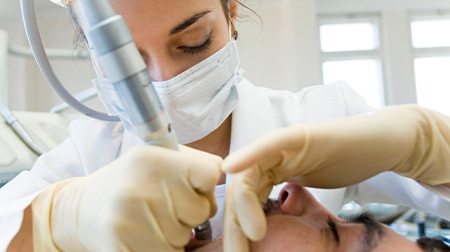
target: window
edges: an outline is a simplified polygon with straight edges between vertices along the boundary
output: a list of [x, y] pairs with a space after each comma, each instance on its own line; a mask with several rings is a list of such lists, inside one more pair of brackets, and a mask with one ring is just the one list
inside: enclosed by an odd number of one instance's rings
[[450, 116], [450, 73], [449, 75], [450, 67], [450, 57], [429, 57], [416, 59], [414, 63], [415, 69], [416, 85], [418, 104], [441, 112]]
[[332, 18], [322, 17], [320, 24], [320, 34], [322, 57], [323, 80], [327, 84], [339, 81], [344, 81], [348, 84], [365, 99], [368, 104], [373, 107], [382, 107], [385, 103], [384, 98], [383, 77], [380, 52], [380, 45], [378, 21], [378, 17], [348, 18]]
[[450, 115], [450, 16], [435, 15], [435, 16], [416, 17], [411, 20], [411, 33], [412, 43], [414, 50], [414, 63], [416, 91], [418, 104], [440, 112], [445, 114]]
[[323, 63], [323, 74], [325, 83], [331, 83], [337, 80], [344, 80], [357, 92], [364, 98], [368, 104], [374, 107], [380, 107], [384, 105], [383, 96], [382, 80], [380, 78], [380, 64], [378, 60], [370, 59], [364, 59], [360, 60], [329, 61]]
[[320, 26], [321, 47], [323, 52], [353, 51], [369, 50], [378, 49], [377, 37], [377, 33], [373, 24], [369, 23], [343, 23], [341, 24], [324, 24]]
[[411, 22], [412, 39], [413, 47], [416, 48], [425, 48], [442, 47], [446, 47], [450, 46], [450, 19], [446, 20], [417, 20]]

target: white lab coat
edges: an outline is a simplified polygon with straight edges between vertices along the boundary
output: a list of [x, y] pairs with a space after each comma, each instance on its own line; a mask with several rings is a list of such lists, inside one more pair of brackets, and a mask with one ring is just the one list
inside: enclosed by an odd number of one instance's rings
[[[58, 147], [38, 159], [31, 171], [23, 172], [0, 190], [0, 251], [3, 251], [20, 228], [23, 211], [40, 191], [51, 184], [71, 177], [88, 175], [117, 158], [133, 145], [138, 144], [138, 140], [117, 123], [109, 123], [92, 120], [74, 121], [70, 127], [70, 137]], [[297, 93], [285, 91], [276, 91], [251, 85], [248, 81], [244, 80], [238, 84], [239, 103], [232, 116], [231, 152], [272, 130], [301, 122], [317, 122], [364, 113], [372, 111], [360, 96], [345, 84], [339, 83], [307, 88]], [[412, 180], [401, 177], [393, 173], [385, 173], [351, 187], [331, 190], [311, 189], [315, 197], [331, 211], [337, 212], [343, 204], [353, 200], [363, 203], [372, 202], [381, 202], [403, 204], [450, 219], [450, 191], [440, 187], [426, 187]], [[219, 210], [212, 222], [215, 238], [222, 232], [223, 212], [223, 204], [225, 196], [225, 186], [218, 186], [216, 192]]]

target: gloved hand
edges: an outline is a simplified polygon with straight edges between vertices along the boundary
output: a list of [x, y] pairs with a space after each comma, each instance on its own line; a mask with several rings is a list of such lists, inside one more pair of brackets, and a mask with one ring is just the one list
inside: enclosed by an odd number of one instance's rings
[[191, 229], [202, 223], [215, 214], [216, 206], [214, 191], [220, 176], [220, 168], [221, 158], [195, 150], [185, 148], [180, 152], [153, 146], [139, 146], [132, 149], [116, 160], [89, 176], [70, 179], [55, 184], [40, 194], [32, 203], [33, 219], [34, 251], [183, 251], [191, 236]]
[[248, 238], [255, 241], [262, 239], [266, 231], [266, 221], [260, 204], [266, 201], [273, 186], [284, 181], [293, 180], [305, 186], [324, 188], [335, 188], [355, 184], [384, 171], [392, 171], [404, 176], [415, 179], [429, 185], [438, 185], [450, 183], [450, 118], [429, 110], [412, 105], [387, 107], [370, 116], [358, 116], [329, 122], [310, 124], [301, 124], [279, 130], [261, 138], [229, 156], [223, 163], [223, 170], [234, 173], [233, 177], [231, 195], [227, 198], [225, 218], [224, 243], [226, 252], [237, 251], [248, 251]]

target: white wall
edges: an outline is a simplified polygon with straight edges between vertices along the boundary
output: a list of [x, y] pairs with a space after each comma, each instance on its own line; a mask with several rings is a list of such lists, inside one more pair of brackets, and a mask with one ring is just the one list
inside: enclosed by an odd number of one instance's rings
[[[54, 105], [61, 101], [53, 92], [40, 72], [34, 60], [10, 55], [8, 59], [8, 79], [9, 83], [8, 88], [8, 106], [13, 109], [18, 110], [47, 111]], [[73, 49], [73, 29], [65, 9], [57, 7], [49, 2], [38, 0], [36, 2], [40, 27], [45, 45], [52, 48], [60, 48]], [[78, 92], [91, 85], [89, 80], [93, 77], [90, 68], [89, 61], [78, 61], [72, 59], [68, 60], [54, 60], [52, 63], [58, 75], [71, 91]], [[25, 36], [20, 12], [19, 1], [0, 0], [0, 30], [5, 30], [8, 34], [10, 44], [22, 46], [28, 46]]]
[[250, 15], [247, 19], [242, 20], [238, 27], [240, 38], [240, 50], [242, 61], [242, 66], [245, 70], [245, 76], [256, 85], [265, 86], [278, 89], [298, 90], [306, 86], [321, 83], [319, 44], [315, 6], [315, 0], [263, 0], [255, 4], [248, 5], [262, 17], [262, 23]]
[[[243, 18], [238, 27], [240, 35], [239, 45], [242, 65], [245, 70], [245, 76], [257, 85], [281, 89], [298, 90], [305, 86], [321, 82], [318, 41], [318, 34], [316, 30], [315, 0], [243, 0], [262, 17], [262, 24], [247, 12], [248, 18]], [[9, 91], [9, 107], [18, 110], [48, 111], [51, 107], [61, 101], [51, 90], [36, 66], [34, 60], [10, 56], [8, 69]], [[36, 0], [41, 31], [45, 46], [72, 49], [73, 32], [69, 19], [64, 9], [55, 6], [44, 0]], [[78, 92], [90, 86], [90, 80], [93, 75], [88, 61], [81, 62], [69, 60], [67, 61], [52, 61], [53, 65], [58, 75], [71, 91]], [[5, 30], [9, 33], [10, 43], [27, 46], [20, 17], [19, 1], [0, 0], [0, 30]]]

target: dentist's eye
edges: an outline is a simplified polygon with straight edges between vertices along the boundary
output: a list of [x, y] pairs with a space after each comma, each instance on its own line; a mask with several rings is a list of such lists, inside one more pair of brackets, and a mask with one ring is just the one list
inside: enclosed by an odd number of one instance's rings
[[200, 54], [206, 51], [211, 47], [212, 43], [212, 36], [209, 36], [207, 40], [203, 43], [201, 45], [190, 47], [192, 46], [181, 46], [177, 48], [181, 50], [182, 50], [183, 53], [193, 55]]

